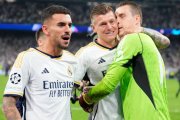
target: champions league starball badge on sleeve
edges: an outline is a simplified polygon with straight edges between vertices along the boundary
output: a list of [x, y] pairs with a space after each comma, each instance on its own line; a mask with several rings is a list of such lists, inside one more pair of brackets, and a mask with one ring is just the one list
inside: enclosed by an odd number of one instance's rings
[[10, 80], [12, 84], [18, 84], [21, 80], [21, 75], [17, 73], [12, 73], [14, 74], [11, 74]]

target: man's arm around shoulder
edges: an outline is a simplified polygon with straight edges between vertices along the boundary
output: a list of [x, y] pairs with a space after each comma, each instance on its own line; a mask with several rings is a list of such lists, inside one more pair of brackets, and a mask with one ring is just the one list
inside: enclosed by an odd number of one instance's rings
[[169, 38], [163, 35], [157, 31], [149, 28], [142, 28], [142, 32], [150, 36], [153, 40], [158, 49], [162, 49], [166, 48], [170, 45], [170, 41]]

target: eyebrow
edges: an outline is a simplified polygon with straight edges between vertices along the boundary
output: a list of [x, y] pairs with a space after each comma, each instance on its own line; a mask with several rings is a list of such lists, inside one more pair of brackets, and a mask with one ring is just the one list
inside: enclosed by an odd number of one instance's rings
[[68, 24], [68, 25], [73, 23], [71, 22], [58, 22], [57, 25], [64, 25]]
[[67, 24], [64, 22], [59, 22], [56, 24], [61, 25]]

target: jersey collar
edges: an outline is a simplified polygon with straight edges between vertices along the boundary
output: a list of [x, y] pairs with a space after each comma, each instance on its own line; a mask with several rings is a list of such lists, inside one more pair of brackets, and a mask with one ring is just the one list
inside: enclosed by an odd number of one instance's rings
[[39, 52], [48, 56], [51, 58], [59, 58], [63, 55], [62, 54], [58, 56], [54, 56], [46, 53], [37, 49], [38, 48], [33, 48]]
[[111, 48], [104, 46], [97, 42], [97, 38], [94, 42], [99, 46], [104, 48], [107, 49], [112, 50], [118, 47], [117, 46], [117, 45], [112, 48]]

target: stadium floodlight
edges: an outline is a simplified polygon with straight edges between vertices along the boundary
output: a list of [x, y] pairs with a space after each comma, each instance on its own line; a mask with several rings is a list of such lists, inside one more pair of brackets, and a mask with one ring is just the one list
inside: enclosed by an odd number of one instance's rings
[[16, 0], [6, 0], [6, 2], [13, 3], [11, 2], [16, 2]]

